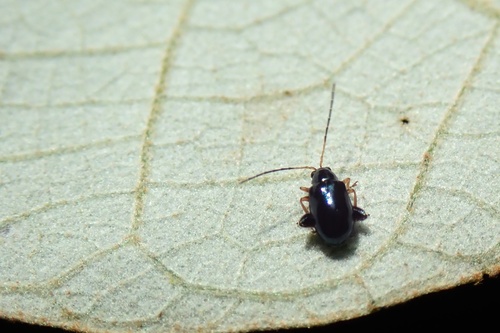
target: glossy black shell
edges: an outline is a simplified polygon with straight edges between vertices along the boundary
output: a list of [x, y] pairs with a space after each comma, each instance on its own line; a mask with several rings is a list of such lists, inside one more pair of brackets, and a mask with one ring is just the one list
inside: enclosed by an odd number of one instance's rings
[[310, 212], [315, 220], [315, 228], [320, 237], [328, 244], [337, 245], [343, 243], [351, 234], [354, 222], [353, 215], [353, 207], [344, 182], [338, 180], [337, 176], [332, 172], [330, 168], [320, 168], [312, 173], [312, 185], [309, 190], [309, 206]]

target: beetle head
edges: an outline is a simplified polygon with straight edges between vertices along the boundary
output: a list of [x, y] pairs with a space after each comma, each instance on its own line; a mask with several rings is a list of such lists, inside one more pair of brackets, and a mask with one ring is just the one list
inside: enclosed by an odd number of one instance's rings
[[317, 169], [311, 173], [312, 183], [312, 184], [316, 184], [322, 182], [326, 180], [338, 180], [338, 178], [332, 171], [329, 167], [323, 167]]

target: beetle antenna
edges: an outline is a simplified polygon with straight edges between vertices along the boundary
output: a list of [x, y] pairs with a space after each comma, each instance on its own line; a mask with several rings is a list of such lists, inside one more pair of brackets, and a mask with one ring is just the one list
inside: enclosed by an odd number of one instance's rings
[[301, 166], [297, 167], [288, 167], [275, 169], [266, 171], [253, 176], [245, 179], [239, 182], [240, 184], [256, 178], [266, 174], [282, 171], [300, 169], [309, 169], [316, 170], [316, 168], [311, 166]]
[[335, 89], [335, 83], [333, 83], [332, 88], [330, 106], [329, 113], [326, 127], [324, 136], [323, 145], [320, 161], [320, 169], [322, 166], [323, 160], [326, 144], [327, 137], [332, 111], [334, 99]]

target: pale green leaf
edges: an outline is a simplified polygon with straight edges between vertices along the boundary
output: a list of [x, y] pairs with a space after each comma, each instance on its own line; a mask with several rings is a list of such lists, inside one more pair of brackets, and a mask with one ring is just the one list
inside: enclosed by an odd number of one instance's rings
[[[232, 1], [0, 1], [0, 317], [91, 332], [231, 331], [312, 325], [348, 319], [434, 291], [481, 279], [483, 274], [497, 275], [500, 268], [499, 177], [500, 34], [498, 1]], [[295, 225], [303, 212], [298, 201], [309, 181], [309, 170], [276, 173], [240, 185], [237, 181], [272, 168], [302, 165], [318, 166], [332, 81], [338, 86], [324, 161], [342, 178], [356, 179], [359, 204], [370, 214], [347, 244], [339, 248], [326, 247], [310, 232]]]

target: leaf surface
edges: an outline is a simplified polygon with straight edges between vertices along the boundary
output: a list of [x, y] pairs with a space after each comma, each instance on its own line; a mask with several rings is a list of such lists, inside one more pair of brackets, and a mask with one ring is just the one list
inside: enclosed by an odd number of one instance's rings
[[[499, 192], [499, 83], [500, 61], [499, 8], [495, 2], [471, 1], [269, 1], [203, 1], [81, 2], [47, 1], [27, 2], [0, 0], [0, 308], [0, 317], [91, 332], [232, 331], [313, 325], [348, 319], [428, 293], [498, 274], [500, 253]], [[273, 174], [240, 185], [237, 181], [269, 169], [319, 163], [332, 81], [338, 85], [324, 160], [340, 177], [357, 181], [358, 204], [370, 214], [344, 247], [326, 247], [316, 236], [295, 225], [302, 213], [299, 187], [310, 184], [309, 171], [292, 171]]]

